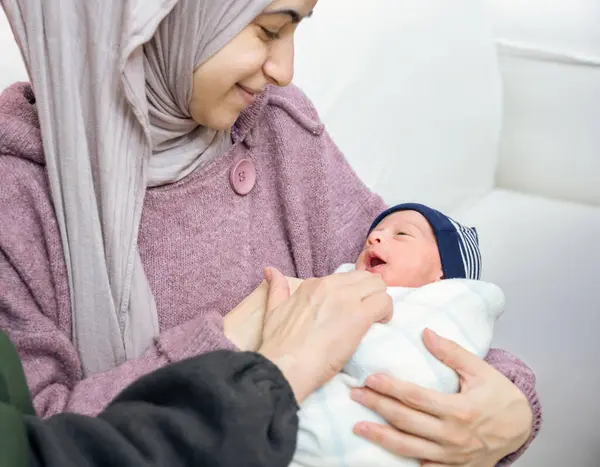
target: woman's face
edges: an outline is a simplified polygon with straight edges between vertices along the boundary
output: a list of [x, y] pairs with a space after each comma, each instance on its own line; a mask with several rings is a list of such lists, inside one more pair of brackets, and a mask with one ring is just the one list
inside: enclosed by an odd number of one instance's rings
[[224, 47], [207, 61], [195, 70], [193, 77], [193, 89], [190, 107], [191, 116], [198, 124], [217, 130], [224, 130], [232, 127], [241, 112], [253, 102], [256, 95], [262, 92], [267, 84], [286, 86], [291, 83], [294, 72], [294, 33], [299, 23], [311, 13], [318, 0], [275, 0], [255, 20]]

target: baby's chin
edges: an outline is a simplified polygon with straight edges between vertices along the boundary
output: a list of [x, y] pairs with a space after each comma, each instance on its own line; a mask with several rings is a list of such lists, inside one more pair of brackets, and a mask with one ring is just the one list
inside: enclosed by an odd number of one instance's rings
[[362, 262], [357, 262], [355, 265], [356, 270], [361, 271], [366, 271], [376, 275], [379, 275], [388, 286], [390, 286], [390, 284], [387, 279], [388, 279], [388, 275], [386, 269], [387, 264], [383, 264], [373, 267], [369, 267], [366, 263]]

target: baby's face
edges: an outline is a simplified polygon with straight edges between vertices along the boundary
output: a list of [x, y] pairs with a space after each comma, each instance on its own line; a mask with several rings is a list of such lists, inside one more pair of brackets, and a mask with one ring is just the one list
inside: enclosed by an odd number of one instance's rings
[[381, 275], [384, 281], [388, 286], [419, 287], [442, 279], [443, 275], [440, 256], [435, 236], [431, 227], [426, 218], [416, 211], [400, 211], [385, 217], [370, 234], [365, 246], [356, 263], [356, 268]]

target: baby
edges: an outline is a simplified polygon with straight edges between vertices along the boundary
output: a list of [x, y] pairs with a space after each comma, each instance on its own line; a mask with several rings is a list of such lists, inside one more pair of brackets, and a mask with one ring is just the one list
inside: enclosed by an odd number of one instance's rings
[[426, 327], [454, 341], [481, 357], [486, 355], [490, 347], [494, 324], [503, 311], [504, 295], [497, 286], [479, 281], [481, 270], [481, 260], [476, 229], [462, 226], [442, 213], [423, 205], [410, 203], [395, 206], [380, 214], [371, 225], [365, 246], [355, 264], [343, 264], [335, 273], [354, 269], [365, 270], [381, 275], [394, 302], [394, 317], [389, 324], [375, 324], [363, 339], [358, 349], [340, 374], [304, 401], [299, 414], [300, 424], [297, 447], [292, 466], [419, 466], [417, 461], [397, 457], [352, 433], [353, 426], [360, 421], [385, 422], [380, 416], [350, 399], [350, 388], [362, 386], [369, 374], [386, 373], [403, 380], [448, 393], [459, 391], [459, 380], [455, 372], [437, 360], [427, 351], [422, 342], [422, 332]]
[[[475, 280], [480, 278], [481, 260], [476, 229], [462, 226], [440, 212], [421, 204], [407, 203], [392, 207], [380, 214], [371, 225], [366, 244], [356, 263], [356, 269], [369, 271], [380, 275], [389, 287], [405, 287], [416, 288], [444, 279], [462, 278]], [[346, 265], [341, 269], [348, 270]]]

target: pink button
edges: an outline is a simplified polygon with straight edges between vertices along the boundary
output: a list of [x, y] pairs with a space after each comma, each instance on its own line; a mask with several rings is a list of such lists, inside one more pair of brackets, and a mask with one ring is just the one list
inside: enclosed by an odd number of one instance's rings
[[238, 194], [243, 196], [249, 193], [253, 188], [256, 182], [256, 170], [253, 162], [248, 159], [242, 159], [233, 167], [230, 173], [230, 182], [234, 191]]

